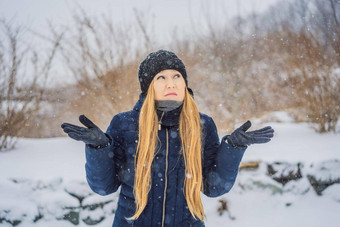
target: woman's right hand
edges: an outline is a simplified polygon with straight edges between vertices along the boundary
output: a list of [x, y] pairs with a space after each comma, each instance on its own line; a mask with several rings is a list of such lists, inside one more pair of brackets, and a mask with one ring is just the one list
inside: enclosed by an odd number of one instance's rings
[[75, 140], [82, 141], [87, 144], [91, 145], [95, 147], [99, 147], [108, 145], [110, 141], [103, 131], [84, 115], [80, 115], [79, 120], [82, 124], [86, 126], [88, 128], [82, 127], [68, 123], [64, 123], [60, 126], [63, 128], [64, 132], [68, 134], [68, 136]]

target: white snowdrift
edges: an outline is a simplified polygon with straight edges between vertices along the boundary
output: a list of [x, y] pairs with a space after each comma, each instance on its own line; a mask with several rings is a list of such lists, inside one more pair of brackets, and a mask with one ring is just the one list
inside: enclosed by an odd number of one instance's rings
[[[333, 180], [340, 179], [340, 133], [317, 134], [306, 124], [299, 124], [286, 120], [280, 123], [267, 123], [262, 125], [254, 120], [254, 128], [270, 125], [275, 129], [275, 136], [270, 143], [262, 145], [254, 145], [248, 148], [242, 162], [255, 161], [260, 161], [260, 167], [255, 170], [241, 170], [233, 188], [229, 194], [216, 198], [202, 197], [207, 217], [205, 222], [207, 227], [224, 226], [242, 227], [255, 226], [267, 227], [306, 226], [316, 227], [323, 226], [334, 227], [340, 224], [340, 184], [336, 183], [331, 185], [324, 190], [321, 195], [317, 195], [306, 176], [311, 175], [320, 180]], [[65, 137], [66, 138], [36, 139], [20, 139], [15, 150], [0, 153], [0, 226], [13, 226], [3, 219], [22, 221], [18, 226], [59, 226], [74, 226], [71, 222], [63, 219], [66, 211], [79, 211], [79, 226], [88, 226], [83, 220], [99, 220], [104, 217], [106, 218], [95, 226], [111, 226], [116, 206], [118, 193], [104, 197], [94, 194], [87, 186], [84, 167], [85, 163], [84, 144]], [[295, 164], [300, 163], [302, 167], [302, 178], [290, 181], [283, 185], [276, 181], [271, 176], [267, 174], [267, 165], [275, 162]], [[221, 198], [227, 202], [228, 210], [219, 215], [217, 211], [221, 204]], [[279, 169], [279, 173], [285, 173], [285, 169]], [[102, 207], [93, 206], [93, 204], [102, 204]], [[81, 199], [82, 208], [78, 207]], [[36, 223], [31, 221], [37, 219]]]

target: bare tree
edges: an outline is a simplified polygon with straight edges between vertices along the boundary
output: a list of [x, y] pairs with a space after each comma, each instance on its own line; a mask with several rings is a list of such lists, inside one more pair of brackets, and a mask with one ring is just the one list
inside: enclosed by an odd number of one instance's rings
[[[0, 75], [1, 80], [0, 91], [0, 150], [10, 149], [14, 147], [16, 140], [15, 138], [20, 137], [23, 130], [28, 127], [32, 127], [31, 122], [34, 116], [40, 110], [40, 104], [44, 94], [44, 81], [47, 80], [55, 53], [60, 43], [55, 42], [51, 49], [48, 57], [44, 60], [40, 59], [38, 53], [30, 46], [24, 43], [20, 36], [26, 31], [24, 27], [16, 26], [3, 19], [0, 22], [1, 29], [2, 45], [0, 45]], [[27, 70], [25, 61], [29, 61], [33, 70]], [[22, 82], [27, 74], [31, 79], [26, 83]], [[38, 84], [38, 80], [42, 80], [42, 85]]]
[[[202, 80], [209, 81], [209, 84], [199, 84], [207, 91], [211, 87], [215, 87], [208, 97], [203, 95], [202, 99], [208, 109], [214, 109], [215, 119], [227, 119], [230, 128], [237, 122], [249, 117], [260, 116], [267, 111], [285, 110], [294, 109], [298, 111], [301, 119], [312, 123], [319, 132], [334, 131], [338, 120], [340, 107], [337, 70], [339, 66], [339, 48], [338, 9], [339, 5], [337, 1], [330, 0], [325, 2], [310, 0], [297, 0], [293, 1], [282, 1], [263, 15], [252, 14], [248, 17], [237, 16], [229, 25], [222, 28], [215, 25], [209, 17], [205, 25], [208, 29], [208, 34], [201, 35], [197, 32], [194, 50], [204, 56], [200, 63], [196, 64], [197, 71], [202, 73]], [[227, 122], [220, 121], [221, 125]]]
[[139, 85], [137, 79], [137, 74], [140, 56], [145, 56], [146, 52], [153, 48], [156, 43], [152, 38], [152, 29], [146, 25], [149, 23], [141, 12], [135, 10], [135, 15], [137, 23], [127, 22], [117, 24], [108, 17], [104, 15], [101, 17], [89, 17], [84, 10], [80, 9], [73, 14], [72, 28], [76, 27], [76, 31], [67, 26], [63, 30], [67, 34], [62, 41], [61, 48], [61, 52], [64, 66], [72, 77], [76, 79], [76, 85], [64, 85], [68, 90], [68, 97], [60, 98], [66, 100], [63, 107], [58, 114], [58, 119], [71, 121], [81, 114], [86, 114], [101, 126], [105, 128], [113, 115], [119, 112], [127, 110], [137, 101], [139, 90]]

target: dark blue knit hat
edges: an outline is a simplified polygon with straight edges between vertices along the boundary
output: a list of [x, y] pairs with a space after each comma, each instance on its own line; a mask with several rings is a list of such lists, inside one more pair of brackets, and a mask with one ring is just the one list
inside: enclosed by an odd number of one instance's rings
[[[140, 64], [138, 72], [138, 76], [142, 93], [145, 98], [149, 86], [156, 74], [164, 70], [171, 69], [176, 70], [181, 73], [185, 81], [187, 87], [188, 87], [187, 76], [185, 66], [182, 60], [174, 53], [170, 51], [164, 50], [158, 50], [158, 51], [150, 53]], [[188, 90], [193, 97], [192, 91], [189, 87]]]

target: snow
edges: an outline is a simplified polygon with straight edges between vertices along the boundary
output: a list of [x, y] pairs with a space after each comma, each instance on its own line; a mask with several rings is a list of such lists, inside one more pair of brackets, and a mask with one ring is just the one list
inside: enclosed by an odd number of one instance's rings
[[[234, 221], [229, 220], [225, 215], [219, 217], [217, 213], [212, 210], [212, 212], [208, 214], [207, 226], [269, 226], [297, 226], [319, 227], [324, 225], [333, 227], [338, 226], [340, 220], [338, 216], [340, 205], [327, 198], [316, 197], [312, 191], [302, 197], [288, 196], [281, 196], [277, 195], [269, 198], [267, 194], [258, 192], [248, 192], [250, 193], [239, 195], [241, 194], [230, 193], [227, 198], [230, 198], [230, 205], [232, 208], [231, 215], [235, 217]], [[292, 203], [292, 205], [287, 206], [288, 203]]]
[[306, 123], [298, 123], [300, 124], [286, 122], [284, 123], [278, 123], [268, 123], [275, 129], [274, 137], [270, 143], [262, 145], [250, 146], [244, 156], [244, 161], [256, 160], [261, 161], [278, 161], [301, 162], [309, 164], [315, 162], [324, 161], [330, 159], [336, 159], [340, 160], [340, 137], [339, 133], [318, 134]]
[[25, 178], [39, 180], [47, 180], [61, 177], [65, 180], [80, 179], [85, 179], [85, 171], [84, 167], [85, 163], [85, 157], [84, 153], [85, 145], [76, 141], [70, 139], [66, 138], [33, 139], [20, 139], [15, 150], [0, 153], [0, 179], [17, 178]]
[[340, 179], [340, 159], [336, 159], [338, 160], [334, 160], [324, 161], [311, 166], [314, 168], [309, 169], [307, 173], [307, 174], [312, 175], [316, 178], [316, 179], [325, 181], [327, 180], [331, 180], [336, 181], [334, 180]]
[[[334, 183], [323, 191], [321, 196], [316, 194], [306, 176], [309, 174], [323, 181], [340, 179], [340, 133], [334, 133], [318, 134], [308, 125], [304, 123], [294, 123], [283, 113], [276, 113], [281, 122], [262, 123], [254, 119], [252, 129], [271, 125], [275, 131], [275, 135], [271, 143], [260, 145], [253, 145], [248, 148], [244, 156], [243, 162], [254, 161], [261, 161], [259, 167], [254, 170], [241, 169], [233, 188], [229, 193], [217, 198], [208, 198], [202, 194], [202, 199], [207, 217], [205, 223], [207, 227], [220, 226], [246, 227], [250, 226], [269, 227], [303, 226], [316, 227], [322, 226], [335, 227], [340, 223], [340, 183]], [[67, 212], [81, 210], [79, 216], [80, 221], [78, 226], [89, 226], [83, 221], [88, 218], [95, 220], [106, 219], [94, 226], [111, 226], [114, 216], [112, 212], [117, 206], [118, 193], [106, 196], [100, 196], [93, 193], [86, 183], [84, 143], [65, 138], [33, 139], [19, 139], [15, 150], [0, 153], [0, 226], [13, 226], [1, 220], [4, 216], [12, 220], [21, 220], [20, 226], [49, 226], [53, 227], [66, 226], [74, 226], [70, 221], [62, 219]], [[301, 162], [302, 178], [290, 181], [284, 185], [274, 180], [266, 172], [266, 166], [276, 162], [292, 164], [292, 170], [297, 171], [296, 164]], [[218, 210], [221, 198], [227, 202], [228, 211], [224, 211], [220, 217]], [[287, 175], [287, 170], [277, 165], [276, 170]], [[44, 216], [36, 223], [32, 222], [40, 213]]]

